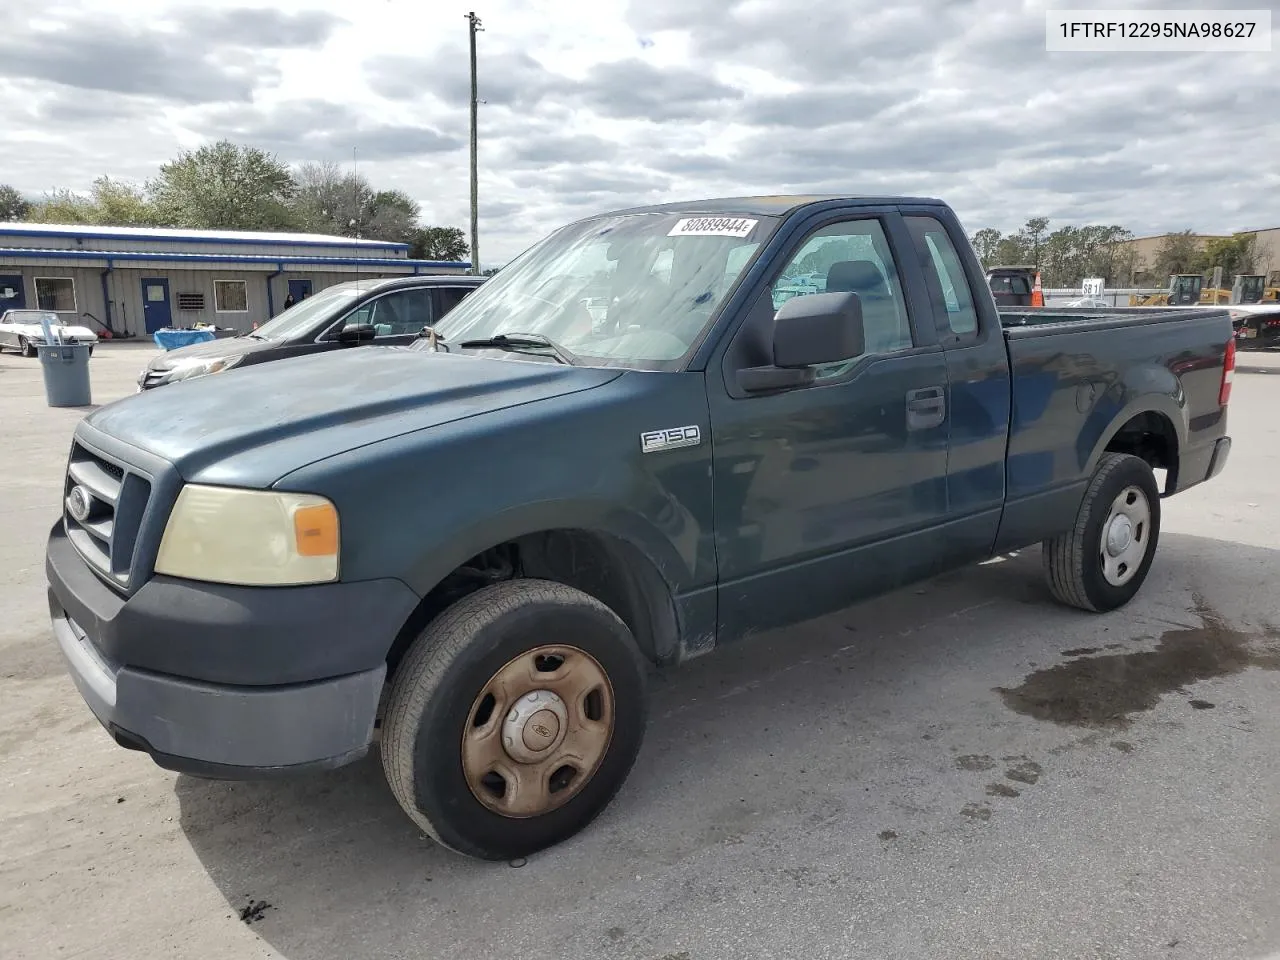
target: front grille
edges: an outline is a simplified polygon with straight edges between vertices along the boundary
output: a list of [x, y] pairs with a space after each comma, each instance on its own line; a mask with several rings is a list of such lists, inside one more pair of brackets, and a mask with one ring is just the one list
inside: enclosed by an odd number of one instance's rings
[[[122, 588], [128, 584], [140, 527], [151, 491], [151, 483], [147, 478], [91, 450], [79, 442], [74, 442], [64, 486], [64, 526], [69, 539], [84, 559], [101, 574]], [[72, 514], [72, 491], [78, 489], [83, 492], [76, 497], [88, 503], [88, 512], [81, 519]]]
[[169, 371], [155, 371], [148, 369], [140, 379], [139, 384], [140, 389], [144, 390], [153, 388], [161, 384]]

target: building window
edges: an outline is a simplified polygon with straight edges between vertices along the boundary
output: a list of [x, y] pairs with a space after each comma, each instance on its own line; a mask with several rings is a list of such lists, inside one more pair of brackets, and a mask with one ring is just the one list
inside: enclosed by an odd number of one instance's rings
[[74, 280], [68, 277], [35, 277], [34, 282], [38, 309], [73, 313], [77, 310]]
[[247, 282], [242, 280], [214, 280], [215, 310], [220, 313], [242, 313], [247, 312]]

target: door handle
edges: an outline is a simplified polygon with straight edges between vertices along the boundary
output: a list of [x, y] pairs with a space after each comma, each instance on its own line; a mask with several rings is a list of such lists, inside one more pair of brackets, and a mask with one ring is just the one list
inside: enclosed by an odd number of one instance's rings
[[944, 422], [946, 415], [945, 389], [940, 386], [933, 386], [908, 391], [906, 395], [907, 429], [912, 431], [930, 429], [940, 426]]

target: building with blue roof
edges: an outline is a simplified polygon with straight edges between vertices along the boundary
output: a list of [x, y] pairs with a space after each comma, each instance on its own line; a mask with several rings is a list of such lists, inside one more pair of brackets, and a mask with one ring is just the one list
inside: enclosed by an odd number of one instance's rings
[[68, 321], [77, 319], [94, 328], [145, 336], [167, 327], [179, 328], [204, 323], [245, 332], [284, 309], [288, 297], [298, 300], [332, 284], [360, 278], [383, 278], [425, 273], [467, 273], [470, 263], [410, 259], [408, 244], [333, 236], [307, 234], [19, 223], [0, 223], [0, 309], [37, 308], [56, 311]]

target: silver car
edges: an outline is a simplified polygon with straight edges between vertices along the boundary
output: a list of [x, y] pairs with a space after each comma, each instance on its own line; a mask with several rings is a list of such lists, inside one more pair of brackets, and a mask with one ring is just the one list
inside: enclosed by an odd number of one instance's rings
[[60, 336], [62, 343], [90, 344], [90, 354], [98, 339], [97, 335], [87, 327], [62, 323], [56, 312], [31, 309], [7, 310], [0, 318], [0, 349], [11, 348], [28, 357], [35, 357], [37, 353], [36, 347], [45, 343], [44, 321], [47, 320], [55, 338]]

